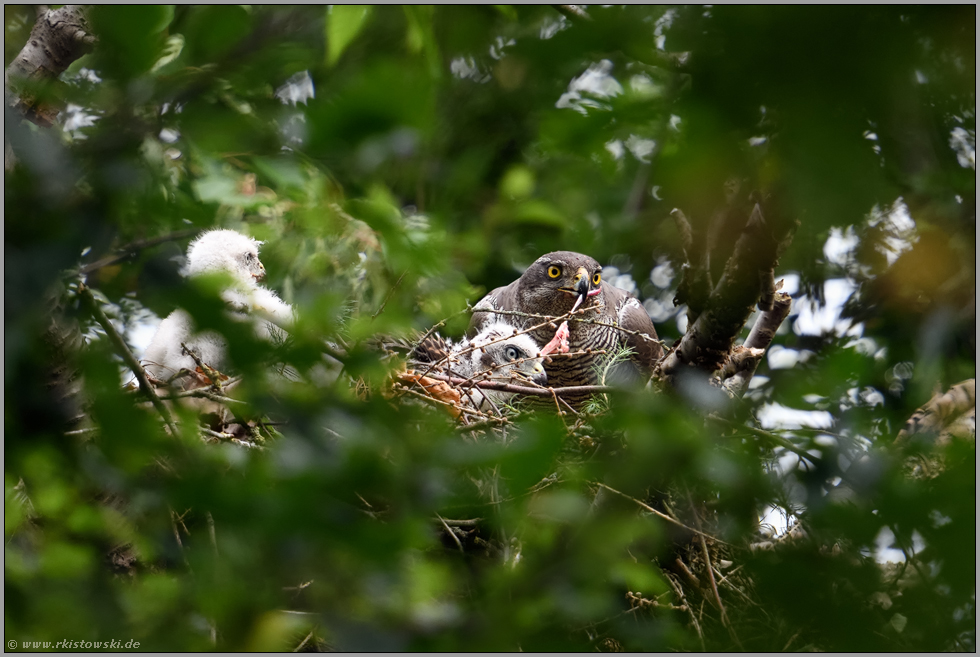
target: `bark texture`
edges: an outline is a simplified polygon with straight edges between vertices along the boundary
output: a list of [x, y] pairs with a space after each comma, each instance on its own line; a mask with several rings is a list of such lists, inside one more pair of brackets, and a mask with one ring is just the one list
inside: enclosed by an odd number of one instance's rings
[[722, 368], [731, 357], [735, 340], [757, 303], [763, 311], [773, 311], [776, 297], [771, 275], [787, 235], [778, 234], [776, 229], [765, 220], [759, 205], [755, 205], [720, 279], [713, 288], [704, 308], [673, 350], [665, 357], [660, 366], [660, 374], [669, 382], [684, 368], [694, 368], [710, 375]]
[[83, 5], [66, 5], [56, 10], [41, 9], [27, 43], [5, 71], [5, 101], [31, 121], [43, 127], [50, 127], [56, 118], [59, 110], [38, 100], [30, 88], [38, 82], [57, 79], [73, 62], [91, 49], [96, 40], [90, 30]]
[[[756, 370], [762, 356], [771, 344], [779, 327], [788, 315], [793, 301], [789, 295], [781, 292], [774, 292], [771, 301], [771, 308], [760, 314], [749, 335], [742, 346], [743, 349], [759, 352], [758, 357], [749, 359], [743, 367], [737, 369], [731, 377], [726, 380], [726, 386], [737, 395], [743, 394]], [[772, 288], [777, 291], [782, 281]]]

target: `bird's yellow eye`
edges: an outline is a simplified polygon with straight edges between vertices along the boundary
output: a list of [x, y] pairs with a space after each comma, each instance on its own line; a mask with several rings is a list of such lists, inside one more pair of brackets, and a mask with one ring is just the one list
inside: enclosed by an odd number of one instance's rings
[[553, 265], [548, 268], [548, 273], [549, 277], [553, 279], [558, 278], [561, 274], [561, 269], [558, 267]]
[[601, 274], [597, 271], [593, 276], [593, 277], [592, 281], [594, 285], [599, 285], [601, 280]]

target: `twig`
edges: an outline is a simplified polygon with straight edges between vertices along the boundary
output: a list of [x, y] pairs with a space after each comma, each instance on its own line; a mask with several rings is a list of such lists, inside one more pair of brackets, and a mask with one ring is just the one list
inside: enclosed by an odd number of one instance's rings
[[263, 446], [248, 442], [240, 439], [231, 434], [219, 432], [203, 427], [201, 429], [202, 434], [209, 436], [221, 442], [228, 442], [243, 447], [260, 451], [265, 451]]
[[[562, 319], [566, 317], [570, 317], [572, 313], [568, 313], [560, 318], [552, 318], [548, 316], [540, 316], [546, 318], [546, 321], [534, 326], [516, 332], [512, 335], [505, 335], [480, 345], [473, 345], [454, 354], [448, 354], [444, 357], [429, 364], [428, 368], [420, 374], [423, 377], [428, 376], [434, 369], [442, 367], [447, 367], [452, 359], [465, 355], [479, 348], [484, 348], [493, 344], [514, 338], [519, 335], [525, 334], [548, 325], [555, 326], [554, 322], [558, 319]], [[500, 314], [508, 314], [510, 313], [504, 312]]]
[[462, 519], [446, 519], [437, 515], [437, 518], [444, 524], [456, 527], [475, 527], [483, 520], [482, 518]]
[[96, 428], [85, 428], [83, 429], [73, 430], [65, 432], [64, 435], [66, 436], [83, 435], [96, 432], [99, 430]]
[[161, 416], [174, 437], [178, 436], [177, 428], [169, 411], [157, 395], [153, 387], [148, 381], [146, 373], [125, 342], [115, 329], [87, 286], [79, 282], [78, 293], [89, 306], [96, 320], [103, 328], [119, 354], [130, 368], [136, 377], [140, 388], [150, 400], [154, 407]]
[[106, 256], [92, 263], [83, 266], [79, 269], [79, 273], [85, 275], [104, 267], [135, 257], [137, 252], [165, 242], [181, 239], [198, 233], [200, 229], [192, 228], [178, 231], [159, 237], [143, 240], [138, 240], [119, 248], [115, 255]]
[[215, 558], [218, 559], [218, 549], [216, 539], [216, 534], [215, 525], [212, 514], [209, 510], [206, 514], [206, 519], [208, 527], [210, 539]]
[[415, 343], [417, 345], [422, 343], [436, 331], [447, 323], [451, 319], [468, 312], [472, 311], [472, 308], [467, 301], [466, 307], [463, 309], [438, 322], [427, 330]]
[[561, 421], [565, 427], [565, 432], [568, 433], [568, 427], [565, 423], [563, 417], [565, 414], [561, 409], [559, 402], [559, 398], [557, 394], [554, 389], [550, 389], [550, 394], [553, 399], [558, 417], [563, 420]]
[[346, 365], [346, 362], [348, 358], [348, 354], [341, 348], [324, 341], [321, 347], [321, 351], [325, 354]]
[[199, 388], [173, 393], [160, 398], [164, 400], [171, 400], [192, 397], [197, 397], [206, 398], [212, 401], [228, 404], [230, 403], [239, 404], [247, 404], [247, 402], [240, 400], [217, 394], [210, 390], [205, 388]]
[[687, 605], [676, 605], [669, 603], [661, 603], [657, 600], [645, 598], [629, 590], [626, 596], [631, 605], [636, 604], [631, 610], [639, 608], [649, 607], [658, 608], [665, 608], [678, 611], [687, 611]]
[[712, 413], [707, 416], [710, 420], [724, 424], [737, 430], [744, 430], [751, 434], [761, 438], [796, 454], [818, 467], [822, 465], [822, 459], [814, 456], [805, 450], [797, 446], [787, 439], [773, 433], [742, 424], [737, 423]]
[[679, 583], [675, 582], [673, 577], [668, 573], [665, 572], [664, 575], [668, 582], [674, 590], [683, 605], [687, 610], [698, 635], [701, 646], [701, 651], [706, 652], [703, 633], [700, 625], [692, 607], [687, 600], [682, 587]]
[[180, 531], [178, 524], [183, 528], [185, 532], [189, 537], [190, 533], [183, 521], [183, 517], [189, 511], [185, 511], [183, 515], [178, 516], [171, 506], [170, 508], [171, 522], [174, 536], [181, 553], [182, 559], [187, 566], [189, 564], [180, 535]]
[[183, 342], [181, 342], [182, 351], [191, 357], [197, 365], [207, 377], [210, 383], [218, 392], [222, 392], [222, 387], [220, 381], [222, 374], [203, 361], [200, 357]]
[[701, 584], [698, 578], [690, 569], [684, 561], [680, 557], [676, 557], [674, 563], [674, 564], [687, 579], [692, 586], [700, 590]]
[[728, 581], [729, 577], [742, 568], [741, 564], [727, 575], [723, 575], [719, 569], [715, 569], [716, 574], [722, 578], [718, 580], [718, 586], [725, 586], [729, 589], [737, 593], [745, 599], [750, 604], [757, 607], [761, 606], [753, 600], [743, 591], [730, 581]]
[[784, 646], [781, 652], [786, 652], [795, 639], [799, 636], [801, 630], [797, 630], [790, 638]]
[[567, 393], [588, 392], [608, 392], [616, 389], [612, 386], [591, 385], [581, 386], [570, 386], [554, 388], [535, 388], [486, 380], [475, 381], [437, 373], [428, 373], [425, 377], [456, 385], [471, 387], [476, 387], [540, 397], [552, 397], [554, 392], [563, 394]]
[[[625, 328], [620, 325], [589, 318], [575, 318], [574, 315], [579, 315], [593, 308], [582, 308], [561, 316], [552, 316], [526, 312], [481, 308], [477, 308], [474, 312], [482, 312], [490, 314], [513, 316], [535, 319], [541, 319], [545, 321], [528, 329], [522, 330], [517, 334], [533, 331], [546, 325], [553, 324], [559, 320], [567, 319], [571, 321], [611, 328], [626, 334], [644, 339], [648, 342], [658, 342], [662, 347], [667, 348], [666, 342], [651, 337], [647, 334], [642, 332]], [[562, 354], [551, 354], [557, 356]]]
[[646, 504], [639, 500], [600, 482], [590, 482], [594, 484], [634, 502], [642, 508], [675, 525], [695, 534], [712, 539], [712, 540], [729, 546], [727, 542], [707, 534], [697, 529], [692, 528]]
[[500, 417], [491, 417], [491, 418], [456, 428], [456, 431], [460, 433], [467, 433], [506, 424], [510, 424], [516, 418]]
[[[921, 568], [915, 555], [913, 547], [907, 548], [905, 544], [896, 540], [896, 542], [902, 552], [906, 562], [910, 564], [925, 584], [931, 584], [931, 580]], [[895, 531], [895, 528], [890, 525], [888, 527], [892, 532], [894, 536], [898, 537], [899, 533]]]
[[438, 514], [435, 515], [439, 520], [445, 529], [453, 539], [457, 546], [460, 552], [465, 554], [465, 551], [459, 539], [453, 530], [442, 517]]
[[182, 555], [183, 553], [183, 545], [179, 535], [179, 531], [177, 526], [176, 515], [175, 511], [171, 508], [170, 510], [172, 527], [173, 533], [179, 548], [180, 548]]
[[[711, 585], [714, 598], [718, 606], [722, 623], [725, 626], [733, 640], [740, 649], [744, 650], [728, 617], [726, 609], [720, 597], [710, 555], [704, 535], [699, 531], [699, 538], [706, 567]], [[687, 498], [693, 514], [695, 522], [700, 531], [701, 524], [699, 516], [691, 495], [687, 490]]]
[[307, 588], [315, 582], [312, 579], [305, 582], [303, 582], [296, 586], [284, 587], [283, 586], [283, 590], [290, 591], [295, 591], [299, 592]]
[[292, 650], [292, 652], [299, 652], [314, 635], [319, 626], [314, 626], [311, 630], [297, 647]]
[[407, 270], [401, 274], [401, 275], [390, 289], [376, 312], [371, 317], [372, 322], [384, 309], [396, 289], [404, 278], [407, 273]]
[[400, 392], [411, 395], [432, 403], [445, 406], [450, 412], [450, 414], [461, 419], [465, 418], [465, 414], [468, 414], [486, 419], [491, 419], [492, 417], [474, 408], [465, 405], [448, 402], [416, 390], [408, 385], [400, 384], [398, 388]]

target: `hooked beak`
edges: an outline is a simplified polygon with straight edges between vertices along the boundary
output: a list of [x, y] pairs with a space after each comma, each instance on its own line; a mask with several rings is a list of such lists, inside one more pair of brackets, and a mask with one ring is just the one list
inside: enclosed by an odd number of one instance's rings
[[589, 296], [593, 296], [599, 293], [600, 288], [591, 289], [591, 278], [588, 272], [584, 267], [579, 267], [573, 280], [574, 287], [568, 291], [573, 293], [577, 296], [571, 312], [574, 312]]
[[534, 368], [534, 372], [530, 377], [533, 382], [539, 385], [543, 386], [547, 385], [547, 376], [543, 368], [540, 364], [536, 364]]

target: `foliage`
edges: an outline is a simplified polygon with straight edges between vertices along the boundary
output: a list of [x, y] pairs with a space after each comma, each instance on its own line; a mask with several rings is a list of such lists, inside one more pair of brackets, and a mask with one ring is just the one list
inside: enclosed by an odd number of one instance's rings
[[[136, 638], [153, 650], [273, 650], [332, 647], [349, 650], [823, 649], [840, 651], [975, 649], [975, 455], [973, 437], [911, 448], [943, 461], [937, 477], [910, 479], [892, 442], [905, 420], [935, 392], [975, 374], [975, 7], [589, 7], [587, 18], [541, 6], [423, 7], [99, 6], [89, 16], [100, 43], [56, 82], [32, 90], [63, 109], [60, 127], [44, 130], [5, 113], [5, 132], [20, 164], [5, 175], [5, 627], [8, 640]], [[683, 332], [684, 310], [671, 305], [685, 256], [670, 210], [680, 207], [701, 236], [715, 231], [712, 266], [719, 269], [755, 201], [779, 224], [800, 226], [776, 273], [798, 284], [794, 309], [751, 393], [736, 405], [675, 391], [627, 390], [610, 395], [579, 423], [539, 409], [522, 415], [502, 440], [463, 433], [438, 409], [393, 402], [381, 394], [389, 369], [366, 343], [377, 334], [407, 336], [449, 317], [443, 332], [460, 336], [468, 318], [460, 312], [546, 251], [566, 249], [589, 253], [634, 285], [669, 344]], [[78, 294], [79, 268], [127, 244], [190, 229], [181, 239], [152, 246], [85, 276], [120, 331], [179, 306], [228, 333], [246, 417], [270, 419], [278, 431], [262, 451], [202, 442], [194, 413], [182, 411], [180, 436], [168, 436], [156, 412], [120, 387], [120, 358]], [[175, 261], [191, 234], [217, 225], [261, 238], [268, 283], [299, 310], [299, 323], [277, 353], [213, 312], [216, 292], [184, 284]], [[663, 519], [672, 514], [711, 533], [728, 628], [707, 583], [689, 587], [674, 561], [701, 558], [696, 536]], [[807, 536], [758, 551], [759, 518], [772, 504], [803, 520]], [[808, 332], [801, 319], [843, 285], [848, 303], [836, 326]], [[780, 406], [822, 413], [820, 429], [761, 425], [766, 413]], [[8, 65], [33, 24], [32, 9], [6, 8]], [[343, 376], [317, 380], [325, 340], [351, 345]], [[882, 568], [871, 556], [889, 535], [907, 560]], [[284, 381], [263, 364], [275, 356], [309, 379]], [[843, 476], [854, 489], [848, 501], [827, 494]], [[847, 468], [867, 452], [871, 464], [858, 474]], [[478, 519], [453, 534], [445, 523]], [[69, 424], [84, 409], [88, 424]]]

